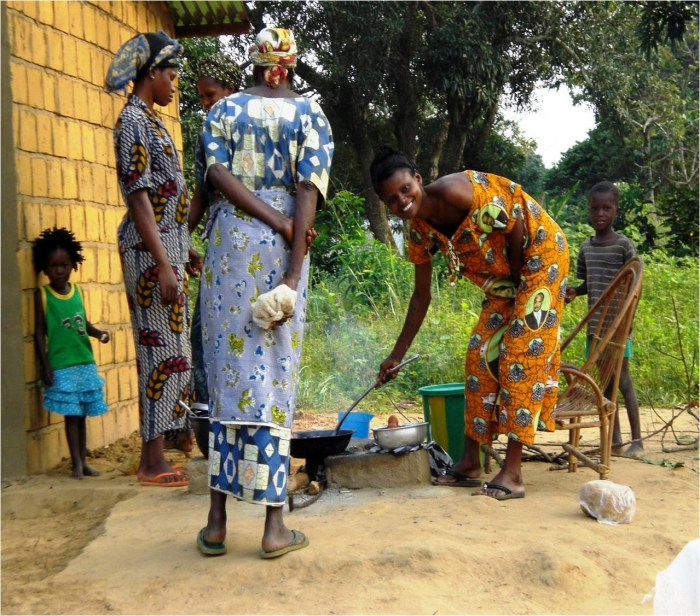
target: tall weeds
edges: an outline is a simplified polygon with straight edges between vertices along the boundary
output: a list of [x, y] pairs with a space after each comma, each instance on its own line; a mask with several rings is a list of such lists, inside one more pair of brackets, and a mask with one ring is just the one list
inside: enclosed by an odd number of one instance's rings
[[[314, 246], [313, 271], [299, 390], [299, 406], [322, 410], [340, 410], [363, 391], [375, 378], [380, 364], [389, 353], [401, 329], [413, 286], [413, 266], [402, 257], [369, 237], [359, 212], [361, 200], [349, 193], [341, 193], [331, 204], [321, 222], [321, 233], [331, 233]], [[676, 300], [683, 338], [689, 353], [698, 351], [698, 258], [676, 258], [657, 252], [645, 256], [645, 283], [634, 326], [634, 355], [630, 364], [633, 381], [639, 393], [656, 404], [671, 406], [687, 398], [687, 387], [682, 367], [668, 355], [674, 355], [677, 336], [671, 296]], [[398, 378], [385, 387], [391, 397], [419, 401], [418, 388], [424, 385], [463, 381], [466, 344], [480, 311], [483, 292], [464, 279], [453, 288], [446, 284], [446, 267], [440, 255], [434, 259], [433, 298], [428, 314], [409, 352], [422, 354], [422, 359], [405, 367]], [[562, 317], [562, 338], [582, 318], [588, 306], [583, 297], [567, 306]], [[583, 341], [567, 350], [567, 356], [576, 361], [583, 357]], [[385, 395], [367, 398], [367, 404], [382, 406], [389, 405]], [[571, 235], [578, 241], [586, 229], [575, 229]]]

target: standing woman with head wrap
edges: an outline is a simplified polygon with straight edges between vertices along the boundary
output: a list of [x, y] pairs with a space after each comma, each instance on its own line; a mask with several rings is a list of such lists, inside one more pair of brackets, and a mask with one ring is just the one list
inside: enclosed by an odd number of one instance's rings
[[120, 48], [113, 59], [106, 77], [106, 89], [110, 92], [121, 90], [133, 81], [133, 89], [113, 131], [119, 184], [128, 209], [118, 230], [118, 241], [137, 354], [140, 432], [142, 439], [142, 451], [137, 476], [141, 485], [167, 487], [187, 486], [187, 475], [184, 469], [172, 468], [163, 456], [162, 435], [166, 430], [182, 428], [185, 424], [185, 417], [178, 401], [190, 402], [190, 348], [187, 318], [187, 299], [183, 285], [189, 246], [188, 220], [189, 199], [177, 152], [172, 139], [163, 123], [154, 111], [154, 105], [166, 106], [173, 100], [176, 90], [175, 81], [178, 76], [178, 56], [182, 51], [181, 44], [161, 31], [155, 33], [137, 34]]
[[212, 109], [205, 124], [204, 139], [207, 162], [206, 179], [224, 196], [215, 201], [202, 283], [202, 329], [211, 421], [209, 467], [211, 499], [207, 526], [200, 531], [197, 541], [200, 551], [211, 556], [226, 553], [226, 495], [267, 506], [261, 557], [271, 558], [308, 546], [308, 537], [285, 526], [282, 511], [286, 498], [289, 452], [304, 328], [308, 276], [307, 235], [312, 226], [317, 205], [326, 198], [333, 147], [330, 125], [318, 104], [290, 90], [296, 64], [296, 44], [289, 30], [268, 28], [260, 32], [250, 51], [255, 87], [222, 99]]

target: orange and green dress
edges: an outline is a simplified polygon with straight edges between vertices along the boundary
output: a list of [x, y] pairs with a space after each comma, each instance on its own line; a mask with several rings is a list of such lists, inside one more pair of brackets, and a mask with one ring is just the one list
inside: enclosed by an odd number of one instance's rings
[[[409, 233], [409, 260], [418, 265], [429, 261], [437, 249], [446, 254], [452, 285], [459, 273], [476, 284], [485, 292], [481, 313], [468, 343], [465, 365], [465, 430], [467, 435], [480, 442], [488, 442], [502, 433], [514, 440], [529, 444], [534, 442], [535, 429], [554, 431], [553, 412], [556, 400], [559, 364], [559, 332], [569, 267], [568, 245], [562, 230], [540, 205], [514, 182], [505, 178], [475, 171], [465, 171], [473, 185], [474, 195], [471, 210], [450, 239], [421, 219], [412, 219]], [[524, 256], [520, 282], [517, 288], [511, 278], [507, 238], [519, 213], [524, 223]]]

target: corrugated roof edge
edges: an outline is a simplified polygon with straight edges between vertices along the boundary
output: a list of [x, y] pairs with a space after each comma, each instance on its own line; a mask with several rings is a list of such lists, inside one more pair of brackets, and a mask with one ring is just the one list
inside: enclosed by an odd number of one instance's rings
[[174, 17], [176, 37], [233, 35], [248, 34], [251, 29], [244, 2], [240, 0], [171, 0], [166, 3]]

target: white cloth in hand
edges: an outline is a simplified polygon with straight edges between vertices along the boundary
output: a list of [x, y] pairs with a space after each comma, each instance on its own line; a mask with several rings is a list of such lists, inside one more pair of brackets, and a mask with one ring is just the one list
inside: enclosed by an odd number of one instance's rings
[[295, 308], [297, 293], [285, 284], [282, 284], [275, 288], [272, 292], [277, 302], [278, 308], [283, 312], [285, 317], [290, 317], [293, 313]]
[[255, 324], [264, 329], [269, 329], [274, 323], [292, 315], [294, 311], [296, 300], [296, 292], [284, 284], [277, 287], [271, 291], [260, 295], [256, 300], [252, 307], [253, 320]]

